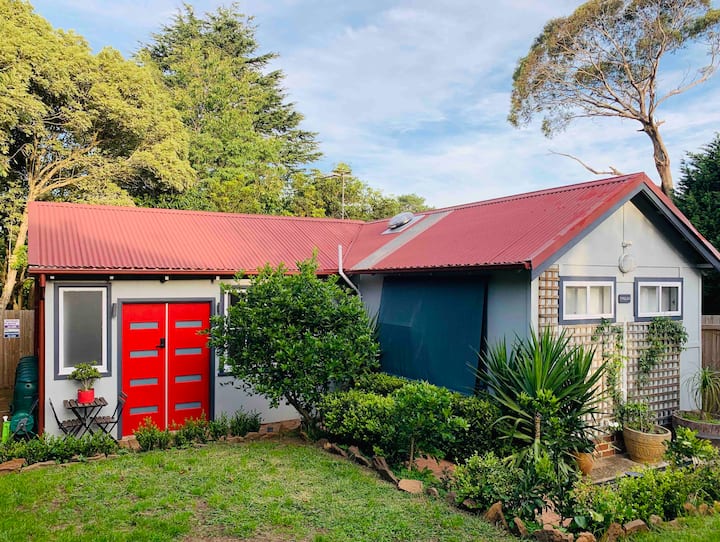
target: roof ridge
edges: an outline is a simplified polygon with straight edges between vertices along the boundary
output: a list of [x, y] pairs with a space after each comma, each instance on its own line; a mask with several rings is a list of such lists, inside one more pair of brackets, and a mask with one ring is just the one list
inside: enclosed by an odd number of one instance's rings
[[338, 223], [358, 225], [367, 223], [359, 219], [341, 219], [333, 217], [307, 217], [287, 215], [256, 214], [242, 213], [232, 213], [217, 211], [187, 210], [181, 209], [171, 209], [155, 207], [144, 207], [138, 206], [134, 207], [77, 203], [67, 202], [45, 201], [34, 201], [33, 204], [45, 206], [72, 207], [90, 210], [109, 210], [127, 212], [153, 212], [167, 214], [177, 214], [205, 216], [237, 217], [251, 219], [268, 219], [298, 221], [296, 220], [315, 222]]
[[[591, 181], [587, 181], [559, 187], [543, 189], [534, 191], [473, 202], [418, 212], [417, 215], [451, 211], [464, 209], [488, 205], [492, 205], [536, 197], [540, 196], [590, 188], [601, 185], [625, 182], [633, 178], [646, 176], [641, 172], [637, 172], [629, 174]], [[367, 224], [381, 222], [388, 219], [378, 219]]]

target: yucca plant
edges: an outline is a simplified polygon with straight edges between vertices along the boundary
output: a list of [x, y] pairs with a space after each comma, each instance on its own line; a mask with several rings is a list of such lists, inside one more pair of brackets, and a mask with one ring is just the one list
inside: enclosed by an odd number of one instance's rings
[[605, 364], [592, 371], [594, 349], [570, 344], [570, 338], [564, 329], [557, 337], [548, 328], [539, 335], [532, 329], [528, 338], [517, 337], [510, 349], [504, 340], [493, 347], [483, 356], [484, 370], [477, 375], [500, 406], [502, 415], [498, 422], [502, 431], [517, 451], [515, 457], [520, 462], [530, 455], [538, 457], [547, 452], [558, 464], [561, 470], [573, 469], [574, 453], [592, 449], [592, 438], [597, 430], [595, 419], [602, 399], [600, 391]]
[[713, 368], [707, 367], [703, 367], [694, 374], [690, 382], [691, 387], [696, 395], [696, 403], [699, 400], [701, 410], [704, 416], [708, 419], [713, 414], [720, 413], [720, 372]]

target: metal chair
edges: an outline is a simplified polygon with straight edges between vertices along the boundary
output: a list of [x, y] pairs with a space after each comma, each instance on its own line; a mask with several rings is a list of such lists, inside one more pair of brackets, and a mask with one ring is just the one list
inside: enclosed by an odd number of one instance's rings
[[77, 419], [69, 419], [61, 421], [58, 416], [55, 409], [53, 404], [51, 398], [48, 398], [49, 403], [54, 417], [56, 421], [57, 425], [63, 433], [67, 435], [76, 436], [80, 431], [84, 427], [81, 421]]
[[106, 434], [110, 434], [116, 427], [120, 419], [127, 397], [126, 393], [121, 391], [119, 395], [115, 409], [111, 416], [100, 416], [95, 419], [95, 424], [103, 430]]

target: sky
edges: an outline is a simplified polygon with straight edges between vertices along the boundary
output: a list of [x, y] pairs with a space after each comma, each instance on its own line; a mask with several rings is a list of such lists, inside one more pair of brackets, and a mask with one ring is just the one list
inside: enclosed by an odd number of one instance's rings
[[[304, 116], [303, 128], [316, 132], [323, 158], [315, 165], [326, 172], [339, 162], [348, 163], [357, 177], [388, 194], [418, 193], [431, 205], [440, 207], [601, 178], [594, 176], [573, 160], [550, 153], [554, 151], [572, 154], [598, 170], [612, 166], [625, 173], [644, 171], [659, 184], [652, 157], [651, 142], [635, 122], [607, 119], [575, 121], [566, 131], [549, 140], [542, 135], [538, 122], [520, 130], [507, 123], [514, 68], [549, 19], [568, 15], [583, 2], [566, 0], [442, 0], [354, 0], [244, 0], [236, 3], [244, 14], [253, 16], [261, 52], [274, 52], [279, 55], [271, 67], [284, 71], [287, 96]], [[174, 0], [33, 0], [36, 11], [56, 27], [73, 30], [85, 37], [95, 51], [110, 45], [128, 57], [175, 15], [182, 2]], [[703, 85], [666, 102], [658, 113], [677, 184], [681, 159], [710, 142], [720, 127], [720, 74]], [[705, 60], [704, 51], [691, 49], [682, 57], [670, 60], [661, 84], [667, 88], [689, 75]], [[189, 2], [200, 15], [228, 2], [205, 0]]]

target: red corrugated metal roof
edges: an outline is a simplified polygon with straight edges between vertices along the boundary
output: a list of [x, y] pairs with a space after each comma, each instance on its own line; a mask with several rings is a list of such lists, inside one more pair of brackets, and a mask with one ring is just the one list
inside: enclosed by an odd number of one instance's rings
[[337, 270], [337, 245], [348, 246], [363, 223], [359, 221], [230, 214], [156, 209], [35, 202], [30, 205], [29, 250], [29, 264], [33, 272], [73, 271], [122, 272], [162, 272], [216, 274], [232, 274], [241, 269], [251, 273], [268, 262], [274, 266], [282, 262], [289, 266], [306, 259], [317, 249], [320, 269], [331, 271]]
[[345, 252], [344, 267], [350, 273], [453, 268], [520, 267], [538, 269], [593, 224], [641, 191], [655, 197], [661, 210], [687, 228], [682, 234], [691, 239], [715, 267], [720, 267], [720, 253], [709, 244], [649, 178], [640, 173], [430, 211], [398, 233], [386, 234], [387, 220], [364, 223], [358, 221], [230, 214], [33, 202], [30, 207], [29, 254], [30, 271], [36, 273], [59, 271], [72, 272], [231, 274], [241, 269], [251, 273], [266, 263], [291, 265], [307, 258], [317, 249], [320, 271], [337, 272], [337, 246], [342, 245]]
[[427, 219], [440, 212], [445, 215], [434, 225], [391, 251], [387, 250], [387, 237], [409, 233], [422, 225], [422, 219], [401, 234], [381, 235], [387, 225], [386, 221], [372, 223], [363, 227], [353, 246], [346, 265], [354, 272], [451, 268], [456, 267], [502, 267], [513, 266], [536, 269], [589, 226], [646, 186], [701, 239], [702, 238], [679, 211], [644, 174], [639, 173], [452, 207], [425, 213]]

